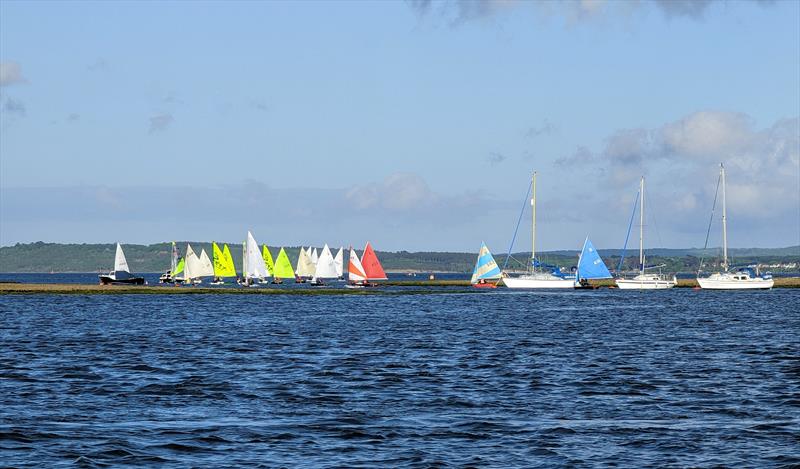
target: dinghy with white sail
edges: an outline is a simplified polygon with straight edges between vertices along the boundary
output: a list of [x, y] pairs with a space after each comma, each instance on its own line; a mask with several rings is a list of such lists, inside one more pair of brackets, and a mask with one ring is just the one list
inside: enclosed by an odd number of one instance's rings
[[333, 279], [338, 278], [338, 273], [336, 267], [334, 258], [327, 244], [325, 244], [318, 258], [311, 284], [314, 285], [320, 286], [324, 284], [324, 280]]

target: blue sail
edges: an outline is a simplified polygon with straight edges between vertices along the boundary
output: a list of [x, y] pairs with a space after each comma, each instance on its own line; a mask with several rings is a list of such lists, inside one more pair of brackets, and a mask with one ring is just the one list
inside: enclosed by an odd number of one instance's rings
[[487, 246], [482, 241], [472, 278], [471, 283], [475, 283], [479, 280], [498, 279], [501, 277], [501, 272]]
[[577, 272], [576, 279], [600, 279], [613, 278], [603, 261], [594, 247], [588, 237], [587, 237], [580, 255]]

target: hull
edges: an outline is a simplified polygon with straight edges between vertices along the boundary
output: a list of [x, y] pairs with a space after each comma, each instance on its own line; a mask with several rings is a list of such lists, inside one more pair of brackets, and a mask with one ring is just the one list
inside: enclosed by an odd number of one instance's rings
[[738, 279], [727, 277], [725, 278], [697, 278], [698, 283], [702, 289], [720, 290], [765, 289], [771, 289], [775, 282], [771, 279], [754, 278]]
[[620, 278], [615, 280], [617, 287], [624, 290], [645, 290], [668, 289], [672, 288], [677, 284], [677, 280], [669, 280], [650, 277], [652, 278], [644, 278], [624, 279]]
[[507, 287], [513, 289], [574, 289], [575, 285], [575, 281], [572, 279], [562, 279], [557, 277], [547, 278], [528, 277], [524, 276], [520, 277], [507, 277], [502, 279], [503, 284]]
[[99, 275], [99, 281], [101, 285], [144, 285], [144, 277], [133, 277], [125, 279], [115, 279], [114, 277], [107, 275]]
[[482, 283], [484, 284], [478, 283], [474, 283], [476, 284], [472, 284], [472, 287], [482, 289], [492, 289], [497, 288], [497, 285], [492, 283]]

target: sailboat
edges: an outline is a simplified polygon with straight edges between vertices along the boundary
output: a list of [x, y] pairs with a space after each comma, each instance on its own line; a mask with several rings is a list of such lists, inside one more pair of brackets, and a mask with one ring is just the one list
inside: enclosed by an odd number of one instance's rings
[[589, 283], [588, 280], [599, 279], [610, 279], [612, 276], [599, 254], [587, 236], [580, 254], [575, 277], [574, 289], [592, 289], [597, 288]]
[[[370, 243], [367, 241], [361, 259], [361, 264], [365, 273], [366, 281], [381, 280], [386, 280], [387, 277]], [[378, 284], [370, 283], [371, 286], [375, 286]]]
[[[640, 269], [639, 274], [630, 279], [620, 277], [614, 280], [619, 289], [666, 289], [673, 288], [677, 283], [677, 278], [674, 276], [670, 279], [660, 273], [646, 273], [646, 269], [655, 267], [647, 267], [645, 262], [644, 245], [644, 177], [640, 179], [639, 200], [640, 227], [639, 236], [639, 265]], [[619, 260], [621, 269], [623, 258]], [[633, 207], [635, 212], [636, 206]], [[628, 233], [630, 233], [630, 226]]]
[[720, 164], [720, 177], [722, 188], [722, 223], [723, 245], [723, 256], [722, 271], [710, 274], [710, 276], [701, 278], [698, 270], [697, 282], [702, 289], [726, 290], [745, 289], [771, 289], [774, 285], [774, 281], [770, 274], [759, 275], [757, 268], [747, 267], [741, 268], [734, 272], [729, 271], [727, 248], [727, 224], [726, 201], [726, 178], [724, 166]]
[[315, 271], [310, 284], [319, 286], [323, 285], [325, 279], [333, 279], [338, 278], [338, 273], [336, 267], [334, 258], [327, 244], [325, 244], [316, 264]]
[[343, 249], [341, 246], [334, 258], [335, 266], [337, 274], [337, 279], [343, 279], [344, 268]]
[[310, 256], [311, 262], [315, 265], [317, 264], [319, 257], [318, 252], [316, 248], [313, 248], [313, 251], [310, 252]]
[[196, 278], [198, 280], [203, 269], [201, 261], [188, 242], [185, 257], [184, 273], [183, 280], [185, 284], [193, 284]]
[[532, 193], [531, 203], [532, 209], [532, 251], [527, 273], [516, 277], [510, 276], [507, 272], [503, 272], [502, 282], [506, 287], [514, 289], [535, 289], [574, 288], [575, 278], [562, 274], [559, 269], [555, 268], [550, 272], [537, 271], [537, 267], [541, 267], [539, 261], [535, 258], [536, 236], [536, 179], [537, 173], [533, 172], [531, 187]]
[[310, 249], [307, 251], [301, 247], [299, 253], [297, 264], [295, 271], [297, 283], [305, 283], [308, 279], [314, 275], [315, 270], [315, 266], [313, 263], [309, 254]]
[[[265, 243], [262, 247], [262, 257], [264, 260], [269, 276], [273, 276], [274, 266], [274, 262], [270, 251], [267, 245]], [[265, 279], [261, 279], [259, 283], [265, 284], [270, 282], [267, 278], [263, 278]]]
[[243, 283], [247, 286], [254, 286], [257, 280], [265, 278], [269, 276], [263, 257], [258, 244], [250, 231], [248, 231], [245, 246], [244, 258], [245, 264], [243, 271]]
[[173, 241], [171, 246], [170, 269], [159, 277], [159, 283], [165, 284], [168, 283], [179, 283], [183, 280], [178, 279], [177, 275], [183, 271], [183, 260], [180, 256], [176, 243]]
[[348, 267], [348, 278], [349, 284], [345, 287], [352, 288], [362, 288], [366, 285], [367, 275], [355, 251], [351, 245]]
[[472, 286], [478, 288], [496, 288], [496, 282], [488, 282], [491, 280], [498, 280], [502, 277], [501, 272], [486, 244], [482, 241], [471, 280]]
[[214, 280], [210, 283], [213, 285], [220, 285], [224, 284], [224, 277], [235, 277], [236, 273], [232, 257], [228, 246], [226, 243], [222, 251], [216, 243], [212, 241]]
[[139, 285], [143, 285], [145, 282], [143, 277], [137, 277], [131, 274], [123, 251], [120, 244], [117, 242], [115, 257], [114, 270], [108, 274], [103, 274], [99, 275], [99, 281], [101, 285], [118, 284]]
[[275, 261], [273, 269], [273, 283], [278, 284], [282, 283], [284, 279], [294, 279], [295, 277], [291, 263], [284, 248], [282, 247]]

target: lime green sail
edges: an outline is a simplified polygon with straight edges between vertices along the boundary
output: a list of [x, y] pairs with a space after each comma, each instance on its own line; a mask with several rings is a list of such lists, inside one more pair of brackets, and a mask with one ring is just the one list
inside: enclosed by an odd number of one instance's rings
[[226, 244], [224, 247], [225, 252], [219, 248], [218, 244], [214, 242], [212, 243], [213, 249], [213, 257], [214, 273], [215, 277], [232, 277], [236, 276], [235, 270], [230, 253]]
[[272, 256], [266, 244], [263, 245], [262, 256], [266, 265], [268, 273], [274, 277], [274, 264]]
[[182, 256], [178, 261], [174, 272], [171, 273], [173, 277], [178, 274], [182, 273], [184, 269], [185, 261], [185, 260]]
[[294, 271], [288, 256], [283, 248], [281, 248], [276, 260], [274, 264], [273, 273], [274, 278], [281, 278], [286, 279], [295, 277]]
[[223, 250], [223, 254], [225, 261], [225, 263], [230, 273], [230, 276], [236, 276], [236, 271], [231, 252], [228, 245], [224, 244]]

